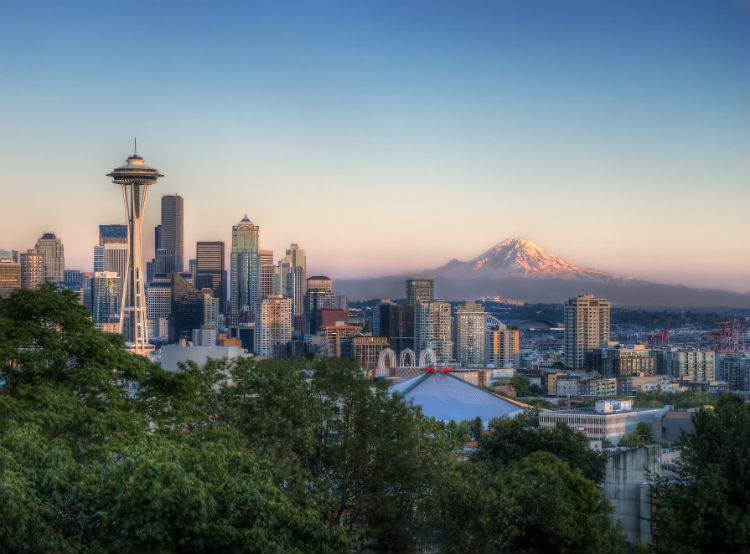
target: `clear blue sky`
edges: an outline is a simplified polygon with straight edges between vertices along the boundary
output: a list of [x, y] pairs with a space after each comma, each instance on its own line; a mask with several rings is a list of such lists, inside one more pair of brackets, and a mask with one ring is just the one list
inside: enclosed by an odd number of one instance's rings
[[135, 135], [144, 158], [167, 176], [150, 192], [149, 226], [157, 222], [159, 195], [177, 192], [186, 198], [186, 252], [193, 252], [195, 240], [229, 240], [232, 225], [246, 213], [261, 227], [261, 244], [279, 254], [292, 241], [306, 248], [310, 268], [337, 277], [381, 274], [437, 266], [454, 257], [467, 259], [509, 236], [523, 236], [580, 265], [663, 281], [746, 290], [750, 279], [750, 107], [750, 42], [748, 1], [597, 1], [431, 2], [3, 2], [0, 8], [0, 248], [29, 248], [43, 231], [52, 230], [64, 240], [69, 266], [89, 269], [98, 224], [122, 221], [121, 195], [103, 174], [128, 156]]

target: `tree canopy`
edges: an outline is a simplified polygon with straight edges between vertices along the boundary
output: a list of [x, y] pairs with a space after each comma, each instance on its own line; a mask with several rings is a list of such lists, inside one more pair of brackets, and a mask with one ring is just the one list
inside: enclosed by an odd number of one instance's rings
[[726, 394], [719, 397], [714, 409], [702, 409], [693, 416], [694, 431], [684, 436], [684, 447], [676, 476], [659, 479], [656, 487], [655, 544], [658, 552], [682, 552], [686, 553], [719, 552], [726, 553], [747, 552], [750, 547], [750, 428], [750, 408], [739, 395]]
[[[447, 424], [425, 417], [419, 409], [388, 391], [386, 383], [368, 380], [352, 360], [212, 360], [202, 367], [187, 363], [179, 372], [169, 372], [123, 350], [122, 337], [98, 331], [73, 294], [48, 285], [37, 291], [20, 291], [0, 301], [0, 396], [0, 552], [350, 552], [354, 551], [411, 552], [425, 547], [446, 552], [481, 552], [612, 551], [623, 544], [611, 517], [611, 508], [594, 484], [602, 478], [602, 459], [584, 449], [585, 439], [565, 427], [538, 429], [531, 418], [493, 420], [484, 434], [481, 420]], [[478, 455], [459, 456], [459, 441], [480, 437]]]

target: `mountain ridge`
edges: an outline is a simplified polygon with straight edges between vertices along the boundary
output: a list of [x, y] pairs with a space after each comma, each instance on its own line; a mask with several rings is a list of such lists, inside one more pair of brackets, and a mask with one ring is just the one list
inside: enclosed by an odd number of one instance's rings
[[501, 296], [531, 302], [561, 302], [573, 296], [588, 292], [602, 296], [619, 305], [674, 307], [745, 307], [748, 303], [747, 295], [718, 289], [700, 288], [658, 283], [618, 275], [591, 268], [580, 268], [528, 240], [515, 237], [501, 241], [470, 260], [462, 261], [455, 258], [437, 268], [376, 278], [354, 279], [337, 279], [334, 283], [336, 290], [354, 300], [364, 300], [376, 298], [400, 298], [405, 296], [404, 280], [408, 278], [434, 278], [436, 296], [455, 300], [474, 299], [484, 296]]

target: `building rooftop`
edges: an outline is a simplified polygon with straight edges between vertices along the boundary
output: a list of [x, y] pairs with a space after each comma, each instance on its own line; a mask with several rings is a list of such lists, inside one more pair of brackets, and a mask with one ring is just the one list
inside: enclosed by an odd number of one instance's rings
[[127, 238], [127, 225], [113, 224], [111, 225], [99, 225], [99, 232], [100, 236], [108, 238]]
[[543, 413], [581, 414], [599, 415], [604, 416], [609, 416], [621, 414], [634, 413], [656, 412], [664, 409], [662, 408], [636, 408], [606, 412], [595, 411], [597, 410], [593, 407], [580, 407], [578, 408], [573, 408], [561, 410], [542, 410]]
[[479, 416], [485, 425], [492, 419], [501, 416], [514, 417], [522, 413], [527, 405], [503, 397], [467, 382], [448, 373], [436, 372], [426, 372], [420, 375], [391, 386], [391, 392], [401, 394], [407, 400], [421, 407], [424, 414], [446, 422], [452, 420], [457, 422], [474, 419]]

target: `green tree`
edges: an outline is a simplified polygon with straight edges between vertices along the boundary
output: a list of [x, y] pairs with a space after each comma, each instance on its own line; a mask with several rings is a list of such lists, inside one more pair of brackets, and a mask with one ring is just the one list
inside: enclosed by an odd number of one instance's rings
[[655, 519], [656, 524], [655, 544], [659, 552], [682, 552], [687, 553], [720, 552], [724, 553], [747, 552], [750, 548], [750, 427], [750, 408], [739, 395], [725, 394], [719, 397], [714, 410], [702, 409], [693, 416], [695, 431], [685, 436], [682, 456], [675, 478], [661, 478], [656, 485]]
[[585, 436], [570, 429], [567, 425], [560, 423], [552, 429], [538, 428], [531, 416], [524, 415], [513, 418], [496, 418], [489, 423], [490, 432], [481, 436], [479, 452], [475, 455], [480, 459], [506, 464], [519, 460], [537, 451], [549, 452], [568, 462], [572, 468], [581, 470], [585, 477], [597, 483], [604, 479], [606, 468], [606, 456], [588, 448], [588, 442]]
[[124, 352], [122, 338], [97, 330], [73, 294], [48, 284], [37, 291], [20, 291], [0, 301], [0, 378], [6, 383], [0, 387], [0, 552], [266, 552], [349, 551], [351, 541], [342, 528], [326, 526], [319, 510], [301, 502], [276, 480], [279, 465], [258, 455], [254, 446], [225, 415], [238, 412], [236, 406], [253, 399], [226, 394], [230, 377], [218, 363], [202, 368], [186, 367], [184, 372], [167, 373], [144, 358]]
[[437, 527], [437, 541], [442, 552], [451, 553], [467, 552], [486, 553], [535, 553], [539, 552], [586, 553], [622, 552], [624, 545], [622, 534], [612, 519], [613, 509], [596, 485], [557, 457], [547, 452], [536, 452], [506, 466], [478, 459], [456, 468], [445, 476], [446, 481], [436, 488], [432, 501], [436, 519], [441, 523]]
[[531, 393], [529, 380], [527, 376], [520, 374], [516, 374], [510, 379], [510, 383], [515, 389], [518, 396], [522, 397], [529, 396]]
[[653, 432], [650, 425], [645, 422], [639, 422], [637, 425], [635, 430], [630, 434], [622, 437], [618, 445], [618, 446], [635, 447], [651, 444], [653, 439]]

